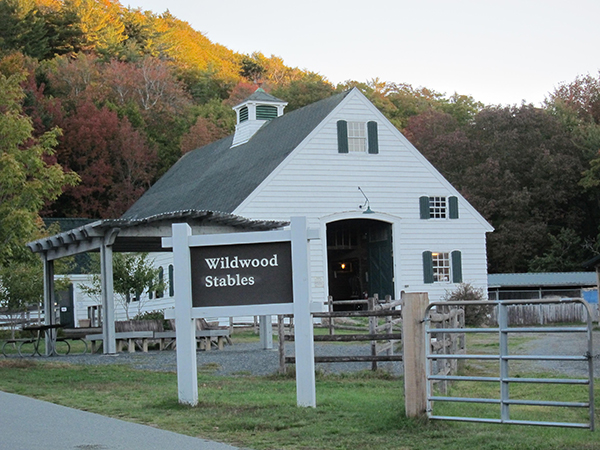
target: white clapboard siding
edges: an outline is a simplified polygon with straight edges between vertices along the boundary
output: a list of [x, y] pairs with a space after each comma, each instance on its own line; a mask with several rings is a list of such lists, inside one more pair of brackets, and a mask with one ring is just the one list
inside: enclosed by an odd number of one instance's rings
[[[423, 284], [422, 252], [426, 250], [448, 252], [461, 250], [463, 281], [487, 290], [487, 270], [485, 234], [493, 229], [468, 203], [358, 90], [354, 90], [233, 213], [244, 217], [268, 220], [288, 220], [293, 216], [307, 216], [309, 227], [321, 229], [321, 238], [325, 238], [326, 222], [336, 219], [336, 214], [344, 214], [344, 218], [364, 218], [384, 220], [394, 223], [393, 233], [396, 297], [402, 292], [428, 292], [431, 300], [436, 300], [455, 287], [452, 283]], [[366, 122], [375, 120], [378, 124], [379, 154], [355, 153], [339, 154], [337, 144], [337, 120]], [[460, 216], [458, 220], [420, 220], [419, 197], [424, 196], [458, 196]], [[310, 248], [313, 301], [324, 301], [327, 297], [327, 283], [326, 244], [312, 242]], [[369, 199], [371, 209], [379, 214], [364, 216], [359, 208], [365, 201], [359, 185]]]

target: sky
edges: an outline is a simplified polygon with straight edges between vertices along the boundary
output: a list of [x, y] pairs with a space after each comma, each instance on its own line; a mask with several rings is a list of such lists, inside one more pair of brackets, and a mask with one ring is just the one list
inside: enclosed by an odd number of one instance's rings
[[349, 80], [364, 82], [373, 79], [427, 88], [449, 96], [455, 93], [469, 95], [486, 104], [519, 105], [524, 101], [539, 106], [560, 83], [570, 83], [579, 75], [599, 76], [600, 66], [600, 24], [600, 1], [596, 0], [355, 0], [307, 0], [292, 2], [284, 0], [121, 0], [122, 4], [160, 14], [167, 10], [176, 17], [185, 21], [212, 41], [239, 53], [250, 54], [256, 51], [282, 58], [286, 65], [318, 73], [334, 84]]

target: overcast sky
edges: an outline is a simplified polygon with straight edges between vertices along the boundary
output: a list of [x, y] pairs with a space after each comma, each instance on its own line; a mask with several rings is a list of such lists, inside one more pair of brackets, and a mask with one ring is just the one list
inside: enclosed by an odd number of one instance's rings
[[579, 75], [597, 75], [600, 68], [600, 0], [386, 0], [357, 1], [309, 0], [290, 2], [283, 0], [121, 0], [123, 5], [161, 13], [168, 9], [175, 16], [190, 23], [193, 28], [204, 33], [212, 42], [221, 44], [236, 52], [247, 54], [257, 51], [281, 57], [286, 65], [319, 73], [334, 84], [347, 80], [367, 81], [373, 78], [427, 88], [449, 95], [455, 93], [469, 95], [486, 104], [519, 104], [524, 101], [538, 105], [562, 82], [571, 82]]

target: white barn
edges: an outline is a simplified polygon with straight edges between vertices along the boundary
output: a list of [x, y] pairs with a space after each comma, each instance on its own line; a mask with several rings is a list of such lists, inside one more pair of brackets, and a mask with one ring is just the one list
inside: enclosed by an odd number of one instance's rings
[[[435, 301], [462, 282], [487, 290], [486, 233], [493, 231], [492, 227], [358, 89], [354, 88], [284, 115], [285, 102], [259, 90], [235, 108], [238, 121], [235, 134], [186, 154], [121, 217], [127, 220], [137, 220], [171, 212], [192, 210], [221, 212], [257, 220], [287, 221], [294, 216], [306, 216], [310, 227], [320, 230], [320, 240], [311, 241], [310, 250], [312, 298], [316, 302], [325, 302], [330, 294], [336, 301], [375, 295], [399, 298], [402, 292], [428, 292], [430, 300]], [[156, 255], [156, 263], [162, 267], [166, 278], [171, 271], [170, 253]], [[172, 296], [167, 294], [160, 302], [165, 307]]]

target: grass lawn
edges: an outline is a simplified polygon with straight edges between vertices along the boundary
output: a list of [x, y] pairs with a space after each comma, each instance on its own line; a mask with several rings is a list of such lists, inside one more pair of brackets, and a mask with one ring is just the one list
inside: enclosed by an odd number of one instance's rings
[[[0, 357], [0, 390], [29, 396], [59, 404], [194, 436], [216, 440], [254, 449], [428, 449], [600, 449], [598, 435], [589, 431], [560, 428], [491, 425], [436, 421], [431, 423], [404, 418], [403, 380], [369, 372], [342, 376], [318, 376], [317, 381], [317, 409], [296, 407], [295, 380], [289, 377], [218, 377], [199, 372], [199, 406], [194, 408], [179, 405], [177, 401], [177, 382], [175, 373], [140, 371], [117, 365], [93, 366], [60, 364], [48, 359], [30, 360]], [[461, 383], [453, 389], [452, 395], [471, 395], [474, 387], [466, 383]], [[543, 409], [524, 413], [529, 418], [546, 417], [548, 412]], [[543, 387], [544, 396], [560, 395], [557, 387]], [[484, 387], [477, 395], [495, 394], [497, 386]], [[579, 395], [568, 391], [568, 398]]]

